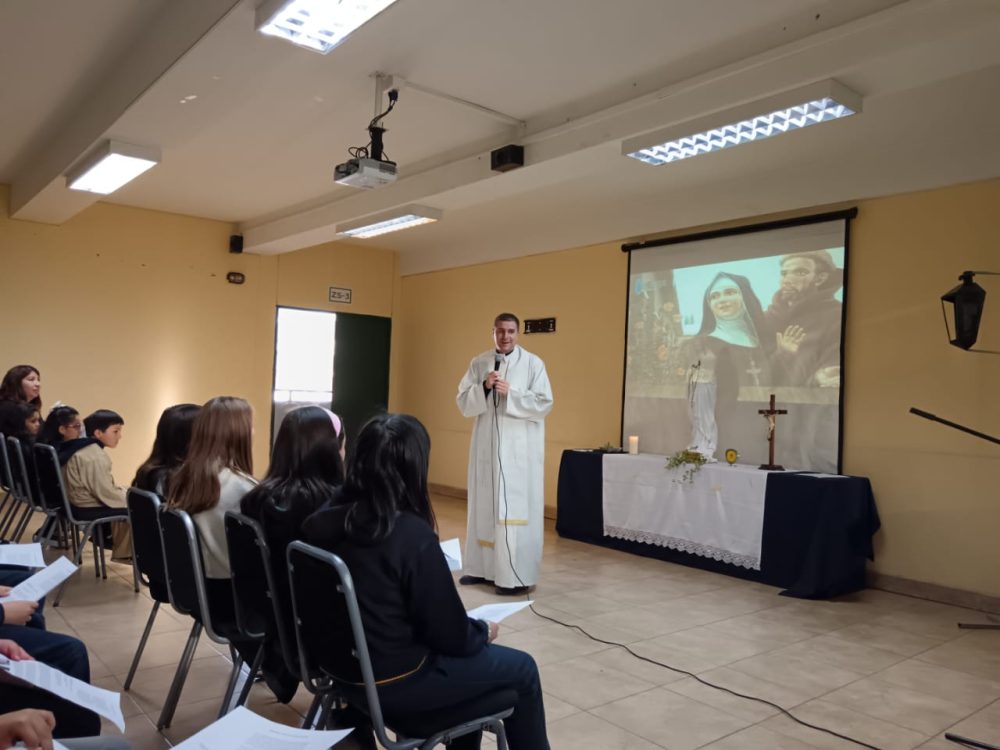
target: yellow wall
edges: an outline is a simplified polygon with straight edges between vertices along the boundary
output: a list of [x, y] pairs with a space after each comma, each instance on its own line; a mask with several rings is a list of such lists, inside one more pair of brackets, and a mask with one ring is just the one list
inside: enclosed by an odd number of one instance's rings
[[[387, 316], [393, 314], [396, 261], [395, 253], [337, 243], [277, 257], [229, 254], [227, 248], [232, 226], [228, 223], [98, 203], [63, 225], [53, 226], [0, 218], [0, 372], [17, 363], [30, 363], [41, 370], [45, 410], [58, 400], [73, 405], [84, 414], [98, 408], [113, 408], [126, 418], [125, 437], [112, 457], [118, 482], [127, 483], [151, 447], [156, 421], [165, 405], [186, 401], [200, 403], [217, 394], [247, 397], [256, 410], [255, 469], [261, 475], [267, 466], [275, 307], [285, 305]], [[349, 306], [327, 303], [327, 286], [353, 287], [355, 301]], [[227, 271], [243, 271], [247, 282], [240, 287], [225, 282]], [[7, 188], [0, 185], [0, 205], [7, 206]]]
[[432, 439], [431, 482], [465, 488], [471, 421], [462, 417], [454, 403], [458, 384], [472, 357], [492, 347], [491, 333], [494, 316], [501, 311], [515, 312], [520, 318], [557, 317], [557, 333], [521, 335], [520, 345], [544, 359], [554, 393], [554, 409], [546, 420], [546, 502], [548, 515], [554, 515], [558, 466], [563, 449], [617, 443], [620, 429], [627, 258], [618, 244], [609, 244], [403, 278], [400, 347], [405, 370], [399, 388], [400, 405], [426, 423]]
[[[911, 405], [992, 435], [1000, 435], [1000, 402], [995, 391], [1000, 379], [1000, 356], [966, 352], [947, 344], [939, 296], [956, 284], [961, 270], [1000, 270], [1000, 180], [863, 202], [853, 229], [848, 308], [844, 470], [871, 477], [883, 524], [878, 540], [875, 569], [882, 573], [997, 596], [1000, 589], [1000, 447], [907, 413]], [[976, 277], [988, 294], [979, 345], [1000, 351], [1000, 277]]]
[[[555, 393], [555, 408], [547, 421], [546, 502], [553, 509], [559, 457], [563, 449], [618, 441], [627, 260], [616, 243], [401, 278], [395, 253], [337, 243], [274, 258], [227, 253], [230, 224], [98, 203], [60, 227], [0, 219], [0, 369], [25, 361], [41, 369], [45, 404], [61, 400], [84, 410], [113, 407], [126, 416], [126, 437], [113, 456], [119, 481], [126, 482], [149, 449], [158, 412], [168, 404], [226, 393], [248, 397], [257, 410], [256, 473], [265, 470], [275, 306], [279, 304], [388, 316], [394, 319], [390, 408], [409, 411], [425, 421], [433, 438], [431, 481], [464, 488], [470, 423], [460, 416], [453, 402], [457, 383], [473, 355], [488, 348], [492, 315], [505, 308], [525, 317], [558, 317], [558, 333], [522, 337], [523, 345], [546, 360]], [[1000, 594], [1000, 494], [1000, 454], [995, 446], [906, 414], [911, 404], [989, 433], [1000, 433], [1000, 402], [989, 387], [1000, 381], [1000, 357], [963, 352], [946, 344], [938, 299], [964, 269], [1000, 270], [1000, 180], [862, 202], [853, 229], [848, 310], [844, 469], [871, 477], [883, 520], [875, 567], [880, 572], [996, 596]], [[981, 344], [1000, 351], [999, 278], [980, 277], [989, 297]], [[352, 287], [355, 302], [348, 308], [325, 302], [329, 285]], [[224, 274], [235, 269], [248, 275], [244, 286], [227, 285]], [[7, 189], [0, 185], [0, 205], [6, 205]]]
[[[845, 471], [871, 477], [882, 518], [875, 569], [882, 573], [992, 595], [1000, 595], [1000, 455], [997, 447], [907, 414], [911, 404], [990, 433], [1000, 433], [1000, 403], [990, 386], [1000, 382], [1000, 357], [964, 352], [947, 345], [938, 300], [964, 269], [1000, 270], [1000, 180], [862, 202], [852, 232], [846, 362]], [[558, 463], [563, 448], [596, 446], [619, 437], [627, 260], [616, 243], [403, 278], [399, 337], [402, 361], [411, 363], [399, 388], [400, 405], [426, 422], [433, 440], [431, 481], [464, 489], [471, 421], [462, 419], [454, 404], [455, 388], [471, 356], [488, 348], [493, 314], [506, 308], [524, 317], [558, 317], [557, 334], [522, 336], [522, 344], [545, 359], [554, 388], [555, 407], [546, 424], [546, 513], [554, 512]], [[987, 307], [981, 341], [1000, 351], [1000, 314]], [[1000, 279], [980, 278], [992, 298], [1000, 298]]]

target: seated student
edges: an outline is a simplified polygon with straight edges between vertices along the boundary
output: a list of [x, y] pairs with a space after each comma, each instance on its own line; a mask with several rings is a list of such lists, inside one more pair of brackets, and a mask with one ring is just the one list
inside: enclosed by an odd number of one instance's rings
[[37, 441], [55, 447], [64, 441], [81, 438], [83, 432], [83, 423], [77, 410], [70, 406], [60, 405], [52, 408], [45, 421]]
[[[120, 442], [124, 421], [121, 416], [110, 410], [98, 410], [84, 419], [85, 430], [90, 437], [64, 440], [56, 448], [62, 468], [67, 497], [73, 505], [82, 508], [126, 508], [126, 490], [116, 484], [113, 477], [111, 460], [105, 448], [114, 449]], [[112, 531], [114, 547], [112, 557], [114, 561], [127, 562], [131, 559], [131, 536], [127, 522], [115, 522]]]
[[37, 438], [42, 426], [42, 422], [38, 407], [30, 402], [10, 402], [8, 407], [0, 416], [0, 432], [6, 437], [15, 437], [21, 442], [27, 456], [31, 453], [30, 448]]
[[146, 460], [139, 468], [132, 482], [133, 487], [155, 493], [163, 497], [167, 495], [171, 478], [187, 456], [191, 438], [193, 423], [201, 407], [194, 404], [179, 404], [164, 409], [157, 424], [155, 439], [150, 456]]
[[[90, 683], [89, 659], [86, 648], [82, 641], [74, 637], [33, 628], [7, 624], [0, 626], [0, 654], [11, 660], [34, 659], [75, 678]], [[101, 723], [98, 715], [54, 694], [20, 685], [0, 683], [0, 711], [11, 711], [30, 708], [51, 711], [57, 720], [56, 737], [81, 737], [99, 735]]]
[[[193, 424], [191, 441], [187, 457], [170, 482], [167, 505], [189, 513], [198, 530], [210, 609], [214, 621], [235, 622], [235, 615], [227, 540], [225, 535], [224, 516], [227, 510], [239, 510], [242, 498], [257, 485], [252, 476], [252, 406], [242, 398], [222, 396], [211, 399], [203, 405]], [[233, 642], [247, 662], [255, 657], [255, 647]]]
[[0, 433], [7, 435], [11, 434], [10, 425], [13, 419], [12, 411], [18, 403], [31, 403], [40, 411], [42, 407], [40, 396], [40, 377], [39, 372], [35, 367], [28, 365], [17, 365], [6, 372], [0, 383]]
[[[52, 747], [53, 731], [56, 725], [56, 717], [49, 711], [34, 709], [23, 709], [0, 714], [0, 747], [5, 749], [20, 741], [25, 748], [41, 748], [45, 750]], [[124, 737], [91, 737], [85, 738], [60, 739], [60, 745], [68, 750], [131, 750], [131, 744]]]
[[[512, 750], [544, 750], [548, 748], [542, 693], [537, 666], [529, 654], [495, 644], [497, 624], [468, 618], [435, 533], [436, 523], [427, 488], [430, 439], [423, 425], [411, 415], [382, 414], [369, 421], [358, 436], [347, 477], [333, 502], [306, 520], [302, 534], [307, 542], [334, 552], [344, 560], [353, 576], [382, 709], [387, 714], [443, 709], [504, 687], [518, 691], [519, 698], [513, 714], [504, 722]], [[480, 735], [470, 735], [455, 740], [450, 748], [479, 748]], [[351, 658], [330, 652], [331, 661], [351, 663]], [[344, 649], [346, 643], [325, 643], [327, 649]], [[345, 681], [360, 682], [358, 675], [340, 675]]]
[[[283, 419], [276, 438], [267, 475], [259, 485], [244, 496], [241, 503], [242, 512], [260, 522], [264, 529], [271, 554], [271, 562], [281, 608], [288, 615], [287, 632], [293, 634], [285, 550], [290, 542], [300, 538], [300, 529], [303, 521], [331, 498], [344, 476], [341, 452], [343, 432], [339, 417], [328, 410], [317, 406], [304, 406], [289, 411]], [[268, 684], [280, 702], [287, 703], [293, 698], [299, 682], [297, 665], [286, 665], [276, 636], [265, 640], [264, 674]], [[274, 635], [273, 622], [268, 634]]]

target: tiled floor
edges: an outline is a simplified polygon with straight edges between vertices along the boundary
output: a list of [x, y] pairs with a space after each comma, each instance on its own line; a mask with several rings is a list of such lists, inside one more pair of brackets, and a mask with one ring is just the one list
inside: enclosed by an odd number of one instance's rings
[[[1000, 740], [1000, 631], [961, 631], [955, 622], [986, 620], [976, 612], [871, 590], [835, 601], [804, 601], [780, 597], [775, 588], [561, 539], [548, 528], [541, 580], [534, 595], [538, 612], [581, 627], [599, 638], [625, 643], [641, 655], [685, 669], [729, 689], [762, 697], [793, 711], [799, 717], [886, 750], [918, 747], [935, 750], [959, 747], [942, 739], [946, 729], [997, 744]], [[540, 665], [551, 743], [556, 750], [693, 750], [802, 750], [858, 746], [796, 724], [770, 707], [709, 688], [691, 678], [641, 660], [525, 610], [502, 623], [500, 643], [530, 651]], [[132, 688], [123, 698], [127, 735], [137, 750], [169, 747], [215, 719], [229, 667], [224, 649], [202, 639], [171, 728], [159, 735], [154, 726], [191, 621], [162, 608]], [[112, 564], [113, 576], [101, 583], [86, 565], [72, 581], [59, 609], [47, 608], [50, 629], [82, 637], [90, 649], [94, 683], [119, 692], [152, 603], [147, 596], [132, 593], [129, 568]], [[297, 725], [310, 700], [303, 689], [289, 706], [278, 704], [260, 684], [251, 693], [250, 709], [275, 720]], [[464, 537], [464, 503], [435, 497], [442, 538]], [[497, 599], [488, 589], [462, 587], [461, 594], [469, 607]]]

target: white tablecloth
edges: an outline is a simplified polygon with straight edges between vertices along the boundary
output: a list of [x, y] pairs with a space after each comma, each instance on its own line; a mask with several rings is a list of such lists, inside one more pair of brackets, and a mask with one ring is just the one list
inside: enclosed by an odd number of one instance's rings
[[603, 458], [603, 495], [604, 535], [666, 547], [760, 571], [761, 545], [767, 472], [753, 467], [739, 465], [709, 464], [702, 467], [689, 483], [682, 479], [684, 469], [666, 469], [666, 457], [655, 455], [606, 454]]

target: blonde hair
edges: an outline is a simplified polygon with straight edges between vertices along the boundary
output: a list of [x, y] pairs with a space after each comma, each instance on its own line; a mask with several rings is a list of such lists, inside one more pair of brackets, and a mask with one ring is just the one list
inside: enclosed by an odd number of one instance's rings
[[220, 395], [206, 402], [194, 421], [190, 445], [187, 457], [171, 481], [168, 498], [168, 505], [195, 515], [215, 507], [219, 503], [221, 488], [218, 475], [225, 468], [251, 476], [253, 471], [251, 442], [253, 409], [245, 399]]

